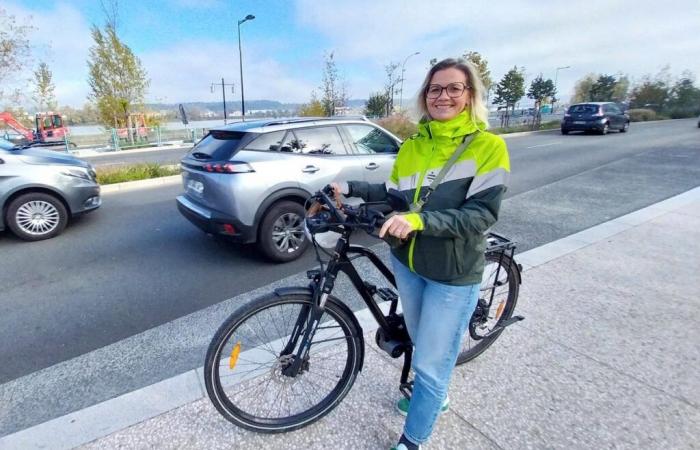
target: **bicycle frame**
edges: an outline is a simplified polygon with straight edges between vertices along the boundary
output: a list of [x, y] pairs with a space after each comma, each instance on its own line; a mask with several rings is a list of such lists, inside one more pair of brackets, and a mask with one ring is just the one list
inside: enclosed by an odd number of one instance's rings
[[405, 356], [401, 380], [402, 385], [407, 382], [412, 356], [412, 344], [401, 315], [397, 314], [398, 295], [384, 299], [391, 302], [389, 313], [385, 316], [374, 296], [378, 294], [384, 297], [375, 286], [364, 282], [351, 261], [359, 257], [366, 257], [396, 289], [396, 282], [393, 273], [373, 251], [363, 246], [348, 244], [352, 229], [344, 229], [336, 244], [333, 254], [324, 271], [312, 270], [307, 272], [307, 276], [312, 279], [313, 307], [300, 312], [289, 341], [282, 354], [290, 354], [302, 339], [292, 364], [284, 370], [285, 375], [294, 377], [298, 374], [309, 351], [310, 346], [323, 314], [325, 304], [334, 287], [335, 281], [339, 272], [345, 273], [361, 297], [379, 326], [378, 333], [378, 345], [393, 357]]

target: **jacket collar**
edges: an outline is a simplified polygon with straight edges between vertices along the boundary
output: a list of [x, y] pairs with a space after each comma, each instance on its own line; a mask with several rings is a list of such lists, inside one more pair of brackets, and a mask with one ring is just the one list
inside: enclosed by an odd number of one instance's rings
[[479, 124], [473, 119], [469, 110], [465, 110], [452, 119], [443, 122], [435, 120], [422, 120], [418, 125], [420, 135], [428, 138], [439, 139], [448, 139], [461, 138], [476, 131], [479, 128], [483, 129], [483, 124]]

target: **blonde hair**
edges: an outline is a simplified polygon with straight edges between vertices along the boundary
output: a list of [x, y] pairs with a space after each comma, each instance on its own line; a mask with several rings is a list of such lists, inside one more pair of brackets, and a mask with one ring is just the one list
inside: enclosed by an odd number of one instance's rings
[[466, 107], [470, 109], [472, 122], [481, 130], [489, 128], [488, 117], [488, 110], [484, 101], [485, 89], [476, 67], [469, 61], [462, 59], [458, 59], [448, 58], [436, 63], [428, 72], [422, 84], [417, 96], [418, 97], [417, 106], [423, 117], [423, 120], [430, 120], [431, 118], [426, 105], [426, 98], [427, 90], [434, 74], [439, 71], [451, 68], [455, 68], [461, 71], [465, 74], [467, 81], [469, 101]]

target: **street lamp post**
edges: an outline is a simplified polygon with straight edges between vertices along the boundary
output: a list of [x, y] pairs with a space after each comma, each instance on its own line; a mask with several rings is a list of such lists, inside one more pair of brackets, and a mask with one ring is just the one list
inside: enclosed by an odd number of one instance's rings
[[242, 120], [245, 121], [245, 115], [244, 92], [243, 78], [242, 61], [241, 39], [240, 30], [240, 25], [246, 21], [255, 19], [255, 16], [249, 14], [243, 19], [238, 21], [238, 32], [239, 54], [240, 81], [241, 89], [241, 98], [242, 116]]
[[[569, 66], [564, 66], [562, 67], [557, 67], [555, 73], [555, 79], [554, 83], [555, 97], [556, 99], [556, 95], [558, 95], [557, 89], [558, 73], [559, 70], [568, 69], [571, 67]], [[555, 102], [553, 98], [552, 105], [552, 115], [555, 112], [554, 107]]]
[[405, 67], [405, 65], [408, 59], [413, 56], [420, 54], [420, 52], [416, 52], [407, 56], [403, 62], [402, 66], [401, 77], [401, 85], [400, 92], [401, 90], [400, 99], [400, 110], [402, 111], [403, 86]]

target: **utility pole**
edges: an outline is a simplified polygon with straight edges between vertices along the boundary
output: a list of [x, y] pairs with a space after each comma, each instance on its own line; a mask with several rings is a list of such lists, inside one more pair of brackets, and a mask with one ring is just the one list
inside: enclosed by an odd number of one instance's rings
[[[223, 101], [224, 123], [225, 124], [227, 124], [227, 111], [226, 107], [225, 88], [227, 86], [231, 86], [231, 92], [233, 95], [234, 91], [234, 84], [232, 83], [229, 84], [225, 83], [223, 76], [221, 80], [221, 85]], [[212, 82], [210, 86], [210, 90], [213, 94], [214, 90], [214, 86], [218, 84], [219, 83], [216, 83]]]
[[[558, 71], [561, 70], [570, 68], [570, 66], [565, 66], [561, 67], [557, 67], [555, 73], [554, 87], [555, 93], [555, 99], [558, 94], [557, 89]], [[552, 114], [554, 114], [554, 101], [553, 99], [552, 104]]]

